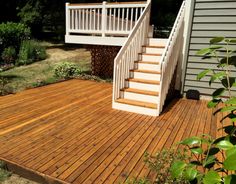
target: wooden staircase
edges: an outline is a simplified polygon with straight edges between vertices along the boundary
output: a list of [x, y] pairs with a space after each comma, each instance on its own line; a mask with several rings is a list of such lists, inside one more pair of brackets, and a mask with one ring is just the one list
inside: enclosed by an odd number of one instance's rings
[[184, 22], [185, 0], [183, 2], [174, 24], [172, 30], [168, 39], [154, 38], [150, 38], [150, 21], [151, 1], [147, 0], [147, 5], [126, 41], [120, 50], [114, 61], [113, 93], [112, 108], [142, 114], [154, 116], [159, 116], [163, 109], [165, 102], [175, 70], [181, 55], [183, 47]]
[[116, 107], [121, 110], [127, 110], [125, 111], [140, 113], [155, 116], [157, 116], [157, 112], [159, 99], [159, 93], [160, 87], [161, 73], [160, 60], [164, 51], [168, 39], [159, 39], [149, 38], [147, 45], [142, 46], [142, 51], [139, 55], [138, 61], [135, 61], [134, 69], [130, 70], [130, 76], [125, 82], [125, 87], [121, 91], [121, 96], [116, 101]]

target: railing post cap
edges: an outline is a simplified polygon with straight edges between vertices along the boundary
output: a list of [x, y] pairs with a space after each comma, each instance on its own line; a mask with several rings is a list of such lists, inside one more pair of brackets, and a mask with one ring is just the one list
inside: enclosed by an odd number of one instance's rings
[[67, 6], [71, 3], [67, 2], [65, 3], [66, 5]]
[[103, 4], [107, 4], [107, 1], [103, 1]]

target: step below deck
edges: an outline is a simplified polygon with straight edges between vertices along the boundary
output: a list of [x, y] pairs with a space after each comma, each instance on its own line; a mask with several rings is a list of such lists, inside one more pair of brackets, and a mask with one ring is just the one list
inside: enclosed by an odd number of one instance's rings
[[143, 49], [141, 53], [139, 53], [139, 60], [134, 62], [134, 68], [130, 72], [130, 76], [125, 82], [125, 88], [121, 89], [121, 95], [118, 99], [113, 102], [113, 108], [142, 114], [154, 116], [159, 116], [158, 112], [159, 97], [161, 78], [161, 70], [160, 61], [162, 57], [167, 39], [157, 39], [151, 38], [153, 39], [148, 39], [148, 44], [143, 46]]

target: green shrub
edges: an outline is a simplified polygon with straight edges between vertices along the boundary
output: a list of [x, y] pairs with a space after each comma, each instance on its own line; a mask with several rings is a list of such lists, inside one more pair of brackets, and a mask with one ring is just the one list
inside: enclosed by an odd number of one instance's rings
[[8, 86], [9, 81], [3, 76], [0, 76], [0, 96], [1, 96], [13, 93], [13, 89], [12, 88]]
[[2, 53], [1, 57], [2, 59], [5, 63], [6, 64], [10, 64], [14, 62], [16, 58], [16, 51], [14, 47], [10, 46], [10, 47], [5, 48]]
[[186, 177], [190, 182], [195, 181], [196, 183], [211, 184], [232, 184], [236, 183], [236, 109], [236, 96], [233, 96], [233, 92], [236, 88], [236, 77], [231, 73], [236, 66], [236, 62], [235, 49], [232, 49], [236, 42], [236, 39], [229, 39], [222, 37], [217, 37], [210, 40], [210, 46], [197, 52], [197, 55], [202, 56], [202, 59], [207, 59], [211, 58], [216, 60], [217, 64], [217, 69], [207, 69], [198, 74], [197, 79], [198, 80], [210, 75], [209, 85], [216, 81], [221, 83], [221, 87], [215, 90], [212, 94], [212, 99], [208, 104], [208, 108], [214, 108], [214, 115], [219, 113], [223, 116], [221, 120], [222, 126], [219, 130], [225, 133], [220, 137], [213, 138], [208, 135], [204, 135], [196, 137], [189, 137], [179, 143], [188, 148], [188, 151], [191, 156], [191, 160], [187, 162], [181, 159], [172, 165], [172, 174], [173, 178]]
[[72, 78], [82, 73], [81, 72], [81, 71], [77, 65], [73, 63], [67, 62], [64, 62], [57, 64], [54, 69], [54, 73], [55, 77], [62, 79], [67, 79]]
[[0, 161], [0, 182], [2, 182], [11, 176], [11, 173], [7, 171], [6, 164], [2, 161]]
[[[160, 151], [159, 151], [153, 156], [147, 153], [145, 155], [144, 160], [145, 164], [149, 167], [149, 169], [155, 173], [155, 182], [153, 183], [159, 184], [173, 184], [171, 183], [180, 184], [186, 184], [189, 182], [183, 178], [173, 179], [171, 175], [171, 165], [178, 160], [183, 160], [187, 161], [191, 158], [186, 154], [182, 154], [185, 153], [185, 150], [177, 150], [173, 148], [169, 148], [171, 149], [164, 149]], [[128, 184], [151, 184], [152, 182], [150, 181], [146, 178], [142, 178], [138, 179], [130, 179], [125, 183]]]
[[23, 24], [19, 23], [8, 22], [6, 23], [1, 23], [0, 26], [0, 52], [2, 52], [4, 48], [6, 48], [11, 46], [14, 47], [17, 52], [19, 48], [22, 41], [22, 40], [27, 39], [30, 35], [30, 29]]
[[21, 45], [19, 53], [19, 57], [16, 64], [19, 66], [20, 65], [24, 65], [32, 63], [36, 61], [40, 61], [41, 60], [46, 59], [47, 56], [45, 47], [41, 46], [39, 42], [34, 40], [24, 40]]

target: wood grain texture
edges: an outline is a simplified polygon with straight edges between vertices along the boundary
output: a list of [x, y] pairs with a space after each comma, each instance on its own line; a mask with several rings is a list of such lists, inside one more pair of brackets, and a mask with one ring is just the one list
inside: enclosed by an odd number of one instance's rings
[[158, 150], [171, 146], [182, 139], [192, 135], [198, 135], [202, 133], [209, 133], [214, 136], [221, 134], [216, 130], [220, 127], [219, 117], [212, 117], [212, 110], [206, 109], [206, 101], [198, 101], [182, 99], [175, 99], [169, 104], [160, 117], [153, 117], [115, 110], [111, 108], [112, 84], [100, 83], [90, 81], [74, 80], [25, 91], [15, 95], [0, 97], [0, 159], [5, 160], [9, 165], [10, 169], [29, 178], [45, 183], [123, 183], [127, 178], [140, 177], [147, 177], [152, 180], [156, 177], [145, 165], [143, 161], [145, 151], [154, 154]]

